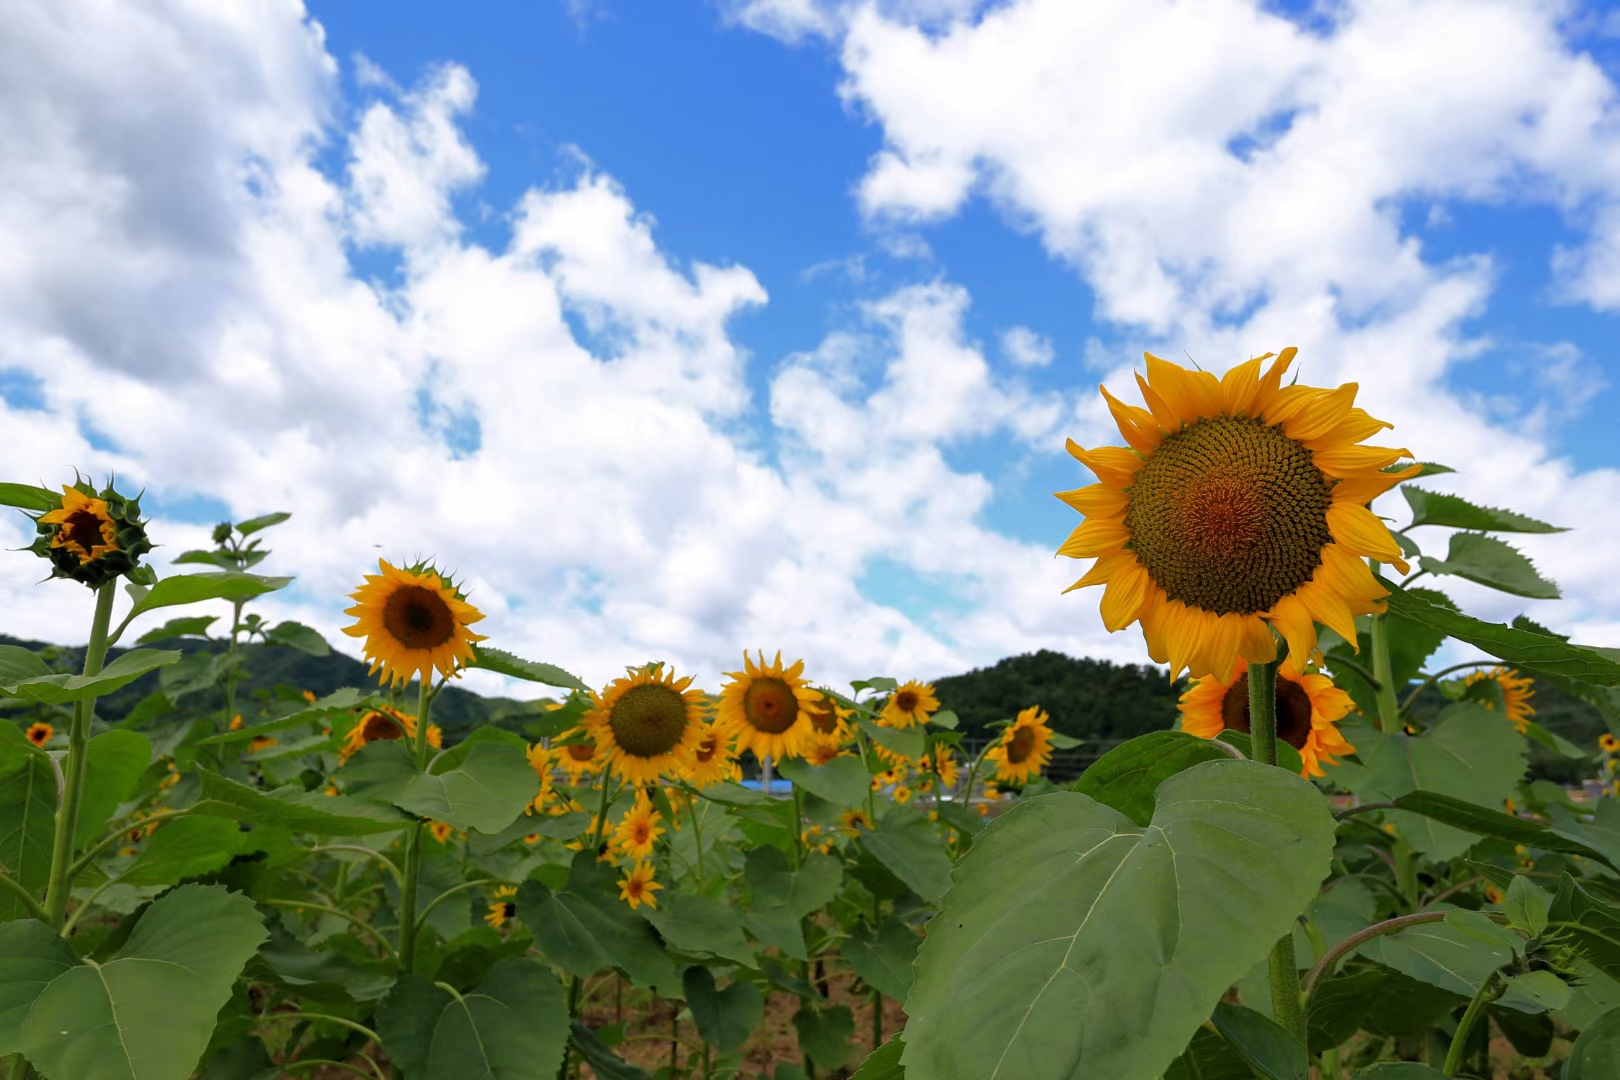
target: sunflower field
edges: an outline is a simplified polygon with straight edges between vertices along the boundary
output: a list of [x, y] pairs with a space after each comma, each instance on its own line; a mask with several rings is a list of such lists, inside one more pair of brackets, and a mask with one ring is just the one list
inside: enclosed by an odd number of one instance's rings
[[[10, 1080], [267, 1080], [274, 1077], [470, 1080], [833, 1078], [877, 1080], [1421, 1080], [1438, 1077], [1615, 1080], [1620, 1059], [1620, 738], [1578, 747], [1536, 723], [1536, 686], [1553, 686], [1620, 723], [1620, 650], [1578, 645], [1521, 616], [1507, 626], [1466, 615], [1443, 589], [1448, 577], [1543, 601], [1559, 592], [1503, 535], [1562, 529], [1428, 489], [1422, 479], [1452, 470], [1366, 441], [1388, 426], [1355, 406], [1356, 388], [1286, 384], [1292, 348], [1211, 375], [1147, 356], [1139, 406], [1104, 393], [1126, 445], [1068, 449], [1096, 482], [1057, 495], [1083, 517], [1058, 554], [1093, 561], [1073, 588], [1102, 584], [1100, 617], [1111, 632], [1139, 626], [1150, 657], [1186, 683], [1177, 718], [1110, 751], [1064, 788], [1042, 776], [1054, 750], [1070, 746], [1036, 701], [1018, 703], [985, 746], [968, 744], [928, 683], [879, 676], [835, 688], [772, 643], [709, 688], [655, 660], [599, 687], [481, 635], [478, 602], [433, 563], [358, 569], [347, 615], [375, 682], [327, 693], [238, 693], [248, 659], [275, 650], [327, 654], [316, 630], [251, 610], [293, 579], [259, 573], [279, 512], [216, 528], [211, 549], [184, 552], [160, 575], [138, 501], [108, 486], [0, 484], [0, 503], [29, 515], [63, 604], [84, 601], [89, 641], [80, 659], [0, 645], [0, 1056]], [[436, 695], [468, 668], [543, 685], [516, 725], [489, 723], [451, 741], [433, 721]], [[1604, 777], [1576, 791], [1526, 773], [1532, 743]], [[159, 687], [113, 723], [97, 716], [97, 701], [154, 671]], [[1394, 521], [1369, 508], [1396, 487], [1406, 506]], [[134, 621], [159, 610], [167, 621], [125, 641]]]

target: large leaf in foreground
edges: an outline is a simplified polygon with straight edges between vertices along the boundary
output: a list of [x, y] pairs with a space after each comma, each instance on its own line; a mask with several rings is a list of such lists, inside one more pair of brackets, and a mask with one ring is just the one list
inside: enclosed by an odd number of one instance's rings
[[151, 741], [144, 735], [130, 730], [110, 730], [95, 736], [88, 744], [88, 771], [77, 830], [77, 843], [83, 847], [98, 838], [115, 809], [128, 798], [152, 760]]
[[518, 917], [535, 934], [536, 942], [548, 961], [583, 979], [609, 967], [622, 968], [635, 983], [651, 987], [667, 997], [679, 997], [679, 979], [673, 964], [652, 926], [619, 898], [616, 874], [596, 861], [595, 852], [588, 849], [575, 855], [566, 888], [554, 892], [533, 878], [521, 884], [516, 903]]
[[1117, 810], [1139, 825], [1147, 825], [1152, 817], [1154, 792], [1165, 779], [1199, 763], [1231, 756], [1208, 740], [1181, 731], [1159, 731], [1136, 737], [1114, 748], [1086, 769], [1073, 789]]
[[391, 1059], [410, 1080], [549, 1080], [556, 1075], [569, 1034], [569, 1018], [563, 990], [553, 972], [532, 961], [511, 956], [496, 963], [477, 989], [461, 995], [416, 974], [403, 977], [378, 1009], [378, 1028]]
[[1248, 761], [1210, 761], [1175, 775], [1159, 786], [1152, 823], [1145, 827], [1083, 794], [1062, 792], [1035, 798], [1013, 809], [980, 834], [953, 874], [953, 884], [918, 956], [904, 1061], [910, 1080], [971, 1076], [988, 1080], [1108, 1077], [1112, 1080], [1157, 1080], [1232, 984], [1261, 960], [1312, 899], [1328, 869], [1335, 827], [1325, 799], [1314, 787], [1280, 769]]
[[94, 1077], [98, 1080], [185, 1080], [206, 1048], [236, 976], [267, 934], [252, 900], [218, 886], [189, 885], [170, 893], [147, 908], [117, 958], [99, 965], [84, 963], [46, 926], [30, 919], [0, 926], [0, 1054], [21, 1052], [51, 1080]]
[[924, 811], [914, 807], [895, 807], [884, 815], [876, 830], [860, 832], [859, 844], [924, 900], [937, 901], [950, 885], [951, 861], [940, 840], [938, 831]]
[[[58, 790], [57, 776], [47, 755], [27, 741], [20, 729], [9, 723], [0, 724], [0, 867], [37, 898], [41, 897], [49, 876]], [[22, 917], [27, 913], [23, 903], [9, 890], [0, 891], [0, 922]]]
[[1564, 1080], [1609, 1080], [1620, 1075], [1620, 1008], [1604, 1014], [1582, 1032], [1573, 1047], [1563, 1074]]

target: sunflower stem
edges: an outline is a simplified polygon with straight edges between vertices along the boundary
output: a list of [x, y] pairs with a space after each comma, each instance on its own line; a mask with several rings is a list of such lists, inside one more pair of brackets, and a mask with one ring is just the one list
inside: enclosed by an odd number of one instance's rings
[[[1277, 762], [1276, 731], [1277, 670], [1281, 661], [1274, 660], [1265, 664], [1249, 664], [1248, 671], [1250, 730], [1253, 760], [1275, 766]], [[1307, 1041], [1292, 931], [1276, 942], [1269, 959], [1269, 970], [1274, 1019], [1303, 1043]]]
[[1372, 657], [1374, 674], [1377, 684], [1375, 692], [1378, 709], [1378, 725], [1381, 732], [1390, 733], [1400, 730], [1400, 708], [1394, 684], [1387, 613], [1370, 615]]
[[[69, 872], [74, 860], [78, 822], [87, 776], [86, 760], [89, 731], [94, 715], [94, 697], [77, 700], [69, 733], [69, 747], [66, 759], [64, 791], [58, 809], [50, 873], [44, 906], [51, 926], [58, 929], [62, 926], [71, 887]], [[102, 669], [108, 647], [108, 634], [118, 578], [114, 578], [98, 588], [91, 632], [84, 659], [83, 674], [88, 677], [98, 675]]]
[[[414, 970], [415, 950], [417, 935], [417, 898], [421, 859], [421, 841], [423, 822], [417, 820], [407, 839], [404, 876], [400, 895], [399, 958], [401, 974], [411, 974]], [[413, 755], [418, 772], [425, 772], [427, 763], [429, 716], [432, 699], [427, 678], [419, 673], [418, 691], [417, 724], [413, 742]]]
[[1507, 985], [1499, 971], [1493, 971], [1482, 983], [1474, 995], [1457, 1027], [1446, 1056], [1442, 1071], [1446, 1077], [1455, 1076], [1461, 1064], [1471, 1032], [1479, 1016], [1486, 1006], [1504, 995]]

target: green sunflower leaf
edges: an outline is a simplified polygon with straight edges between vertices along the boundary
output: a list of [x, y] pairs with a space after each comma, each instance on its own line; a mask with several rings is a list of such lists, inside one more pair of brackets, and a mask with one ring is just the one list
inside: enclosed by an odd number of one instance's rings
[[287, 512], [273, 512], [241, 522], [236, 525], [236, 531], [244, 537], [286, 521], [293, 515]]
[[649, 1074], [621, 1058], [597, 1035], [595, 1031], [576, 1019], [571, 1026], [570, 1042], [600, 1080], [650, 1080]]
[[913, 964], [922, 939], [917, 932], [898, 919], [890, 919], [875, 930], [861, 924], [840, 947], [840, 954], [861, 979], [887, 997], [900, 1001], [905, 1001], [914, 980]]
[[265, 643], [290, 647], [309, 656], [322, 657], [330, 654], [330, 647], [324, 638], [314, 629], [294, 621], [284, 621], [271, 628], [265, 635]]
[[1311, 995], [1308, 1024], [1311, 1053], [1318, 1053], [1346, 1042], [1359, 1030], [1385, 1036], [1418, 1036], [1443, 1015], [1465, 1003], [1467, 998], [1374, 963], [1355, 972], [1331, 977], [1318, 984]]
[[1591, 857], [1616, 869], [1608, 853], [1576, 838], [1563, 835], [1540, 823], [1430, 790], [1417, 790], [1392, 800], [1399, 809], [1418, 814], [1454, 828], [1516, 844]]
[[1599, 687], [1620, 687], [1620, 660], [1603, 650], [1570, 644], [1554, 636], [1486, 622], [1439, 607], [1385, 580], [1379, 580], [1391, 593], [1388, 599], [1389, 611], [1427, 624], [1470, 644], [1532, 675], [1542, 674], [1589, 683]]
[[864, 805], [871, 786], [870, 774], [857, 756], [840, 756], [818, 766], [799, 758], [785, 759], [779, 765], [780, 775], [802, 789], [841, 807], [852, 807]]
[[371, 708], [386, 702], [384, 698], [371, 695], [351, 687], [343, 687], [309, 705], [285, 716], [205, 738], [198, 741], [197, 745], [213, 745], [247, 741], [262, 735], [324, 721], [334, 714], [361, 708]]
[[863, 717], [857, 717], [857, 724], [866, 736], [887, 750], [911, 760], [916, 760], [922, 757], [926, 748], [926, 736], [921, 727], [899, 729], [880, 725]]
[[153, 670], [180, 661], [182, 652], [145, 649], [133, 649], [117, 657], [96, 675], [54, 674], [36, 676], [13, 681], [0, 681], [0, 694], [56, 705], [104, 696]]
[[1414, 1062], [1383, 1062], [1364, 1069], [1358, 1069], [1352, 1075], [1352, 1080], [1448, 1080], [1444, 1073], [1425, 1064]]
[[1550, 924], [1559, 932], [1568, 936], [1573, 944], [1579, 948], [1585, 960], [1610, 977], [1620, 976], [1620, 909], [1596, 897], [1571, 875], [1564, 873], [1547, 915]]
[[[1356, 953], [1417, 979], [1469, 999], [1490, 974], [1511, 962], [1523, 939], [1477, 912], [1455, 909], [1441, 922], [1422, 924], [1369, 940], [1358, 947]], [[1500, 1006], [1530, 1013], [1545, 1011], [1546, 1006], [1511, 988], [1500, 1002]]]
[[836, 897], [843, 883], [843, 863], [835, 857], [818, 852], [809, 853], [796, 871], [790, 868], [786, 857], [775, 847], [760, 847], [747, 851], [743, 880], [748, 889], [754, 910], [786, 909], [795, 919], [801, 919], [822, 908]]
[[805, 1002], [794, 1015], [793, 1022], [801, 1049], [819, 1067], [838, 1070], [849, 1056], [854, 1028], [853, 1012], [846, 1006], [817, 1007]]
[[459, 829], [474, 829], [485, 834], [498, 832], [520, 816], [539, 791], [539, 779], [522, 751], [497, 741], [482, 741], [473, 746], [462, 761], [452, 761], [446, 769], [411, 776], [402, 787], [385, 797], [407, 812], [449, 823]]
[[1086, 769], [1071, 790], [1087, 795], [1125, 815], [1138, 825], [1147, 825], [1152, 817], [1155, 791], [1164, 780], [1202, 762], [1227, 758], [1232, 756], [1207, 740], [1181, 731], [1159, 731], [1136, 737], [1114, 748]]
[[1540, 575], [1529, 558], [1505, 542], [1482, 533], [1460, 532], [1452, 535], [1446, 560], [1420, 557], [1420, 566], [1430, 573], [1456, 576], [1511, 594], [1531, 598], [1554, 599], [1560, 596], [1557, 586]]
[[915, 807], [894, 807], [884, 814], [875, 830], [862, 830], [859, 844], [921, 898], [936, 903], [951, 884], [951, 861], [942, 844], [937, 830], [924, 811]]
[[[1362, 764], [1346, 762], [1324, 768], [1329, 779], [1369, 802], [1390, 802], [1419, 791], [1447, 796], [1478, 806], [1499, 805], [1514, 792], [1526, 768], [1526, 741], [1502, 714], [1470, 702], [1450, 705], [1423, 736], [1381, 733], [1364, 723], [1340, 726], [1356, 749]], [[1441, 816], [1452, 808], [1443, 803], [1416, 801], [1423, 811], [1395, 810], [1389, 815], [1415, 849], [1441, 861], [1456, 858], [1478, 842], [1474, 833], [1441, 821]], [[1489, 820], [1480, 817], [1474, 822], [1485, 825]]]
[[736, 980], [723, 990], [717, 989], [713, 973], [703, 966], [690, 966], [684, 972], [683, 985], [687, 1002], [703, 1040], [725, 1054], [742, 1047], [763, 1015], [763, 999], [756, 985], [748, 980]]
[[119, 805], [128, 799], [152, 761], [151, 741], [143, 734], [127, 730], [112, 730], [100, 733], [89, 741], [87, 757], [88, 766], [77, 831], [77, 844], [82, 847], [99, 837], [105, 825]]
[[1306, 1047], [1272, 1019], [1252, 1009], [1223, 1002], [1216, 1005], [1211, 1021], [1219, 1033], [1249, 1064], [1264, 1080], [1309, 1080], [1309, 1068]]
[[199, 766], [196, 771], [201, 785], [201, 798], [190, 807], [194, 814], [227, 818], [262, 825], [275, 825], [320, 836], [359, 836], [398, 830], [414, 822], [392, 808], [343, 796], [329, 796], [295, 787], [282, 788], [268, 793], [235, 782]]
[[161, 579], [138, 600], [124, 619], [125, 625], [140, 615], [162, 607], [182, 605], [215, 599], [225, 599], [233, 602], [250, 600], [265, 593], [281, 589], [291, 583], [292, 577], [270, 577], [235, 571], [172, 576]]
[[597, 862], [594, 850], [576, 853], [565, 888], [554, 892], [535, 879], [522, 883], [516, 901], [518, 918], [529, 928], [548, 961], [583, 979], [611, 966], [625, 971], [636, 984], [651, 987], [664, 996], [677, 996], [681, 993], [677, 972], [654, 929], [620, 898], [615, 871]]
[[412, 1080], [553, 1080], [569, 1039], [570, 1022], [563, 988], [553, 973], [530, 960], [510, 956], [495, 963], [477, 989], [464, 994], [415, 974], [403, 976], [377, 1010], [377, 1026], [391, 1060]]
[[142, 915], [116, 958], [95, 966], [81, 961], [55, 933], [36, 921], [24, 920], [0, 926], [0, 1054], [21, 1052], [44, 1076], [186, 1080], [209, 1044], [219, 1011], [229, 1000], [234, 979], [268, 934], [252, 900], [218, 886], [187, 885], [156, 900]]
[[[41, 897], [49, 876], [54, 836], [54, 821], [58, 792], [56, 773], [47, 754], [32, 745], [13, 724], [0, 722], [0, 867], [37, 898]], [[28, 914], [21, 900], [7, 890], [0, 892], [0, 923], [21, 918]]]
[[1582, 1031], [1572, 1049], [1563, 1074], [1563, 1080], [1607, 1080], [1620, 1075], [1620, 1008], [1604, 1014]]
[[60, 508], [62, 496], [47, 489], [33, 486], [13, 483], [0, 483], [0, 505], [12, 507], [26, 511], [47, 512]]
[[1060, 792], [1025, 801], [992, 823], [962, 858], [917, 958], [904, 1061], [910, 1080], [971, 1076], [988, 1080], [1062, 1080], [1105, 1076], [1113, 1080], [1158, 1080], [1234, 982], [1262, 960], [1314, 897], [1329, 868], [1335, 826], [1324, 795], [1299, 777], [1257, 762], [1205, 761], [1162, 782], [1152, 821], [1146, 828], [1084, 794]]
[[468, 666], [490, 671], [496, 674], [547, 685], [591, 692], [591, 687], [563, 669], [554, 665], [526, 660], [505, 651], [473, 644], [474, 659]]
[[896, 1035], [876, 1050], [869, 1054], [850, 1080], [905, 1080], [905, 1070], [900, 1061], [905, 1048], [901, 1035]]
[[701, 957], [707, 955], [735, 962], [750, 968], [757, 967], [757, 958], [744, 937], [741, 926], [733, 911], [714, 898], [694, 893], [671, 890], [664, 894], [657, 908], [651, 909], [644, 915], [668, 945], [684, 954]]
[[1428, 491], [1408, 485], [1399, 488], [1413, 511], [1411, 526], [1434, 525], [1489, 532], [1551, 533], [1569, 530], [1504, 510], [1477, 506], [1455, 495]]
[[217, 620], [220, 616], [192, 616], [173, 619], [159, 627], [144, 633], [137, 639], [136, 644], [143, 645], [175, 637], [187, 636], [206, 637], [208, 627]]

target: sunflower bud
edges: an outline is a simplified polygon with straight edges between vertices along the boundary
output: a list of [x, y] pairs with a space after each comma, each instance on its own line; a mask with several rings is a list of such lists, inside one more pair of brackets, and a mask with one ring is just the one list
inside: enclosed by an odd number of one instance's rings
[[139, 498], [127, 499], [109, 485], [99, 493], [82, 477], [72, 485], [64, 485], [60, 506], [34, 519], [38, 536], [29, 549], [52, 563], [54, 577], [75, 579], [93, 589], [138, 569], [139, 557], [153, 549], [140, 517]]

